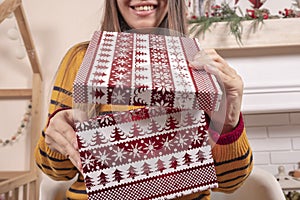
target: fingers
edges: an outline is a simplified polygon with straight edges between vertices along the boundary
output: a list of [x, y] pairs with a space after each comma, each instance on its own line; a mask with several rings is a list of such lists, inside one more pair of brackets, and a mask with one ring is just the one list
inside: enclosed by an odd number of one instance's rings
[[62, 154], [68, 157], [74, 165], [76, 167], [80, 170], [81, 170], [80, 157], [78, 150], [78, 146], [77, 141], [76, 134], [73, 127], [74, 126], [74, 122], [72, 110], [64, 110], [66, 111], [61, 111], [55, 114], [51, 119], [48, 126], [46, 131], [45, 132], [45, 142], [49, 147], [49, 148]]
[[[222, 85], [226, 94], [224, 103], [220, 107], [221, 110], [224, 109], [224, 122], [223, 131], [227, 132], [230, 128], [231, 131], [236, 125], [239, 119], [239, 117], [241, 106], [243, 90], [243, 82], [241, 77], [239, 76], [234, 68], [230, 67], [228, 63], [213, 49], [208, 49], [206, 50], [202, 50], [194, 56], [194, 59], [190, 63], [191, 67], [197, 69], [203, 69], [209, 73], [214, 74]], [[218, 122], [220, 121], [219, 118], [213, 117]]]
[[205, 49], [207, 50], [202, 50], [195, 55], [193, 60], [189, 62], [191, 67], [195, 69], [203, 69], [209, 73], [216, 75], [222, 82], [232, 81], [230, 80], [237, 78], [238, 76], [237, 72], [231, 67], [228, 64], [214, 49]]
[[209, 65], [212, 61], [211, 57], [204, 51], [200, 51], [194, 56], [193, 60], [190, 60], [189, 63], [191, 66], [192, 67], [199, 70], [199, 69], [203, 69], [205, 65]]
[[211, 62], [208, 64], [217, 68], [223, 73], [230, 76], [231, 75], [235, 75], [236, 73], [236, 71], [228, 65], [228, 63], [213, 49], [204, 50], [206, 56], [210, 57]]

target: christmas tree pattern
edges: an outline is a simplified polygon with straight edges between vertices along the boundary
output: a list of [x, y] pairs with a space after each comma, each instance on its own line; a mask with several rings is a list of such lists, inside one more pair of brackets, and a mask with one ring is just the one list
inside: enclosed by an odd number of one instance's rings
[[187, 112], [184, 119], [183, 124], [184, 127], [194, 126], [198, 124], [199, 122], [194, 116], [191, 112]]
[[155, 119], [151, 118], [150, 119], [150, 123], [148, 124], [147, 133], [149, 134], [153, 134], [158, 133], [162, 131], [162, 128], [161, 127]]
[[158, 171], [163, 172], [163, 170], [167, 169], [166, 168], [164, 162], [160, 159], [158, 159], [156, 163]]
[[88, 175], [86, 175], [85, 178], [85, 184], [88, 189], [91, 190], [91, 186], [92, 188], [94, 184], [93, 183], [92, 177], [91, 177]]
[[174, 130], [179, 128], [180, 126], [179, 127], [179, 122], [171, 115], [170, 115], [167, 120], [165, 126], [165, 130]]
[[203, 110], [201, 112], [202, 114], [200, 120], [200, 124], [198, 125], [206, 127], [206, 129], [207, 129], [206, 125], [207, 126], [206, 120], [207, 122], [206, 117], [206, 116]]
[[82, 131], [89, 130], [95, 128], [94, 125], [93, 120], [87, 120], [89, 121], [85, 121], [78, 123], [80, 122], [76, 123], [75, 124], [75, 130], [78, 131]]
[[185, 153], [184, 158], [184, 164], [189, 166], [192, 162], [192, 159], [190, 154], [189, 153]]
[[205, 157], [205, 153], [203, 151], [199, 150], [196, 155], [196, 157], [197, 161], [202, 163], [206, 158]]
[[97, 89], [93, 89], [92, 91], [92, 95], [99, 101], [105, 94], [101, 89], [95, 88]]
[[151, 171], [151, 167], [150, 169], [151, 165], [146, 162], [145, 161], [142, 167], [143, 173], [143, 174], [147, 175], [148, 177]]
[[204, 146], [200, 149], [203, 151], [203, 157], [207, 160], [212, 159], [212, 155], [210, 151], [208, 150], [210, 150], [210, 146]]
[[113, 172], [114, 178], [114, 180], [118, 182], [119, 182], [124, 179], [122, 172], [123, 171], [121, 171], [117, 169]]
[[170, 167], [176, 169], [177, 168], [179, 164], [176, 157], [172, 156], [170, 160]]
[[88, 147], [87, 143], [86, 142], [82, 136], [80, 135], [77, 136], [78, 147], [79, 149], [83, 149]]
[[123, 140], [127, 139], [126, 138], [125, 134], [124, 133], [119, 127], [115, 126], [110, 136], [111, 139], [109, 140], [112, 142], [117, 142]]
[[144, 133], [142, 129], [141, 128], [138, 123], [133, 122], [128, 134], [129, 134], [129, 138], [137, 138], [144, 135]]
[[128, 170], [127, 169], [128, 173], [128, 177], [134, 179], [135, 179], [136, 176], [138, 176], [137, 169], [132, 165], [131, 164]]
[[94, 146], [96, 146], [107, 143], [107, 141], [105, 137], [102, 132], [98, 131], [100, 132], [96, 132], [95, 135], [94, 133], [92, 139], [91, 144], [92, 148]]
[[100, 184], [105, 186], [109, 181], [108, 180], [108, 175], [102, 172], [101, 172], [97, 178], [98, 178], [99, 185]]

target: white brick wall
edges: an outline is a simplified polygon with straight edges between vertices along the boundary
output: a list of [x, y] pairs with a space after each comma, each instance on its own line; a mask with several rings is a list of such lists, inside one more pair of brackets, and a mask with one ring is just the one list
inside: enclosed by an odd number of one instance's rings
[[291, 113], [246, 114], [244, 115], [244, 119], [250, 144], [253, 150], [254, 164], [270, 172], [275, 175], [278, 173], [278, 166], [282, 165], [286, 168], [286, 173], [297, 168], [300, 161], [300, 112], [293, 112]]

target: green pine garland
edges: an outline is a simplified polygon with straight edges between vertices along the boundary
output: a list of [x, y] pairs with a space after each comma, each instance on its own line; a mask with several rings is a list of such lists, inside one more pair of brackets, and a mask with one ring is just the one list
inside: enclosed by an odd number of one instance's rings
[[300, 193], [296, 191], [292, 191], [294, 192], [289, 192], [286, 194], [284, 194], [286, 199], [287, 200], [300, 200]]
[[[242, 44], [241, 38], [243, 32], [242, 21], [251, 20], [253, 21], [252, 26], [253, 24], [253, 31], [256, 31], [259, 24], [263, 23], [264, 17], [264, 13], [268, 11], [267, 10], [263, 10], [255, 9], [255, 15], [256, 17], [254, 18], [248, 15], [249, 14], [244, 15], [239, 7], [235, 9], [229, 8], [231, 7], [227, 4], [221, 4], [221, 6], [214, 10], [211, 17], [202, 16], [198, 18], [189, 20], [188, 22], [190, 26], [190, 33], [192, 33], [196, 36], [203, 35], [208, 31], [210, 30], [210, 28], [214, 23], [219, 22], [227, 22], [227, 26], [229, 27], [230, 33], [234, 35], [236, 40], [239, 44]], [[238, 9], [240, 13], [240, 15], [236, 14], [236, 9]]]

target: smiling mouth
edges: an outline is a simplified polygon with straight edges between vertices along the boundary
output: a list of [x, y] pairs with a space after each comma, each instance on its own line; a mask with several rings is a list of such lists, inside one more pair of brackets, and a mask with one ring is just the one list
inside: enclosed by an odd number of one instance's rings
[[155, 9], [157, 7], [153, 5], [147, 5], [145, 6], [131, 6], [131, 8], [137, 11], [150, 11]]

